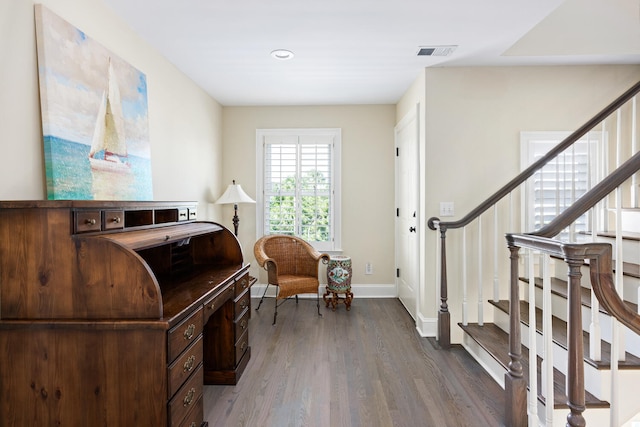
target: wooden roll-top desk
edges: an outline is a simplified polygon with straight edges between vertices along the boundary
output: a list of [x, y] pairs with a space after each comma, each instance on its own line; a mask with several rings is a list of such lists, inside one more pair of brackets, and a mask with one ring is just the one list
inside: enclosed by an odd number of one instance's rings
[[203, 384], [235, 384], [249, 361], [248, 323], [250, 312], [250, 279], [237, 238], [226, 228], [213, 222], [196, 221], [196, 203], [182, 202], [15, 201], [0, 203], [0, 426], [150, 426], [203, 426]]

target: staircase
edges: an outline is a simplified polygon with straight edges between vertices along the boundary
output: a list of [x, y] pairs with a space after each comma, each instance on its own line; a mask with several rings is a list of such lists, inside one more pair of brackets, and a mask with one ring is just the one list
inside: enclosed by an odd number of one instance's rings
[[[640, 427], [640, 316], [638, 312], [640, 285], [640, 215], [636, 177], [640, 168], [636, 101], [640, 88], [638, 83], [552, 150], [459, 221], [446, 222], [431, 217], [429, 227], [440, 232], [440, 309], [438, 319], [438, 338], [442, 347], [447, 348], [451, 339], [451, 316], [462, 320], [456, 324], [462, 330], [461, 341], [464, 346], [506, 391], [505, 424], [509, 426], [561, 426]], [[600, 177], [593, 179], [589, 190], [541, 226], [524, 234], [516, 231], [512, 217], [534, 175], [591, 131], [603, 136], [598, 148]], [[448, 271], [455, 271], [457, 291], [462, 295], [462, 313], [450, 312]], [[577, 232], [575, 223], [587, 213], [589, 232]], [[446, 245], [447, 231], [462, 230], [453, 244]], [[447, 248], [455, 257], [447, 260]]]

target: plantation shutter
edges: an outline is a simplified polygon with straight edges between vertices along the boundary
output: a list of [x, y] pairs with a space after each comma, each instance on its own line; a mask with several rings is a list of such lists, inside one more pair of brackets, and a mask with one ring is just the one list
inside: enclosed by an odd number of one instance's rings
[[266, 135], [264, 139], [264, 213], [264, 226], [265, 234], [286, 234], [299, 236], [310, 242], [330, 242], [332, 238], [332, 212], [333, 207], [332, 198], [333, 193], [332, 188], [333, 167], [332, 163], [333, 137], [329, 135], [302, 135]]
[[[527, 182], [527, 222], [524, 227], [527, 232], [538, 230], [555, 218], [589, 190], [590, 186], [590, 174], [594, 172], [595, 157], [595, 141], [584, 139], [577, 142], [571, 147], [560, 154], [532, 176]], [[527, 166], [543, 156], [566, 137], [565, 133], [558, 133], [532, 132], [526, 134], [526, 144], [527, 158], [523, 166]], [[571, 230], [565, 230], [557, 237], [564, 238], [569, 237], [570, 233], [576, 233], [588, 231], [588, 214], [584, 214], [571, 226]]]

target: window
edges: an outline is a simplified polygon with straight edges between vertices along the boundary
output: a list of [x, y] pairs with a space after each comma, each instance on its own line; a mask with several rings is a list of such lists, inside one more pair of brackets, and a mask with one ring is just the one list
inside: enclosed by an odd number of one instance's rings
[[[584, 137], [560, 154], [532, 176], [526, 183], [526, 196], [524, 200], [523, 231], [528, 232], [537, 230], [547, 224], [591, 188], [592, 183], [590, 180], [595, 170], [597, 154], [597, 143], [600, 137], [600, 132], [595, 132]], [[521, 136], [522, 170], [539, 159], [568, 136], [570, 132], [523, 132]], [[588, 212], [577, 220], [570, 229], [563, 231], [558, 237], [564, 239], [574, 239], [574, 233], [583, 232], [589, 229]]]
[[257, 237], [268, 234], [286, 234], [298, 236], [306, 240], [319, 250], [324, 251], [340, 250], [340, 161], [341, 133], [340, 129], [259, 129], [256, 134], [258, 175], [257, 192]]

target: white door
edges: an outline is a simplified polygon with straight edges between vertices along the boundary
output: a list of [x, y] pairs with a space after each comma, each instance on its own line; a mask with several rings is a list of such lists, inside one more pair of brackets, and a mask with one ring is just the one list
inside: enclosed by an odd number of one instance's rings
[[415, 110], [407, 114], [395, 128], [396, 158], [395, 166], [396, 184], [396, 214], [395, 231], [396, 253], [396, 283], [399, 299], [412, 317], [416, 319], [418, 297], [419, 293], [419, 253], [418, 222], [419, 214], [418, 210], [419, 190], [419, 119], [419, 104]]

